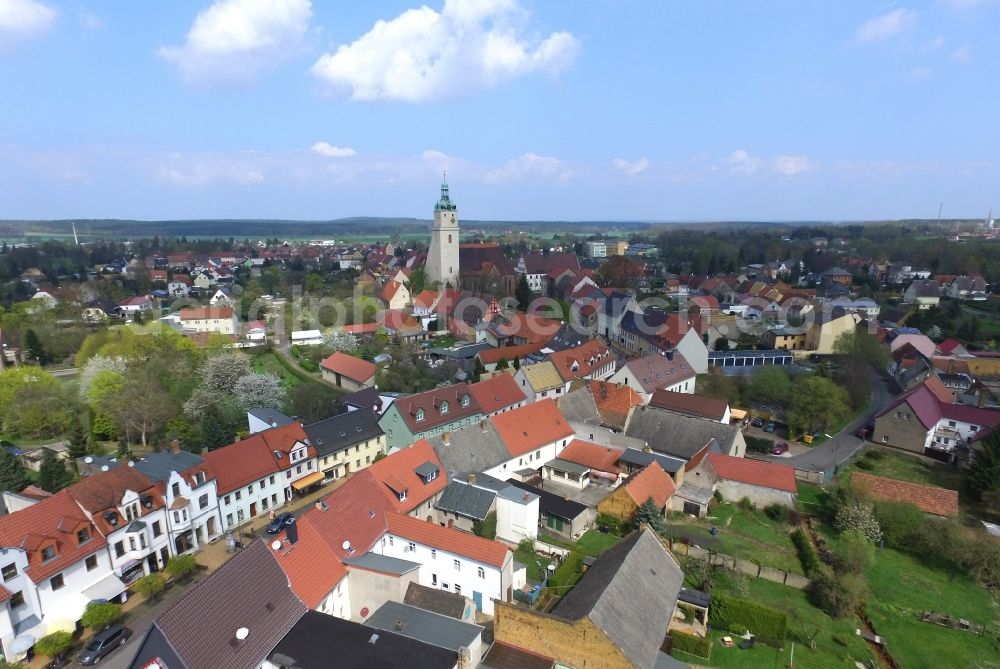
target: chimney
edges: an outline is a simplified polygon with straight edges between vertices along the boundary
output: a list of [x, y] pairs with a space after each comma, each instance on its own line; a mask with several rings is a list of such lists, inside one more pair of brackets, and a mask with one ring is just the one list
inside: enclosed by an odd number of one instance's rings
[[203, 447], [200, 454], [203, 456], [207, 455], [209, 451], [210, 450], [206, 447]]
[[476, 475], [474, 474], [469, 474], [467, 478], [468, 482], [468, 483], [473, 484], [476, 482]]
[[645, 443], [642, 450], [646, 453], [651, 453], [651, 447], [647, 444], [649, 443]]
[[181, 450], [181, 444], [179, 439], [175, 439], [170, 442], [169, 447], [171, 453], [179, 453]]
[[470, 650], [466, 647], [461, 647], [458, 652], [458, 661], [455, 669], [471, 669], [472, 665], [471, 654]]
[[397, 632], [401, 632], [403, 630], [404, 626], [404, 622], [401, 620], [397, 620], [394, 625], [395, 629]]

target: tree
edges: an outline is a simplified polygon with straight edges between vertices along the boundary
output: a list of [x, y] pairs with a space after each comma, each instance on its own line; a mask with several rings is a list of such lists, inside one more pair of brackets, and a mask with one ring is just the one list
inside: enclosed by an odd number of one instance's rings
[[647, 523], [654, 531], [662, 534], [665, 530], [665, 522], [662, 509], [658, 508], [656, 503], [651, 496], [646, 501], [641, 504], [635, 512], [634, 523], [638, 528]]
[[83, 626], [94, 629], [102, 629], [114, 623], [121, 615], [121, 605], [113, 602], [104, 602], [92, 601], [87, 606], [82, 616], [80, 621]]
[[28, 477], [26, 468], [18, 458], [5, 448], [0, 448], [0, 490], [15, 492], [19, 492], [29, 485], [30, 481]]
[[86, 431], [82, 422], [77, 419], [74, 424], [69, 435], [69, 444], [68, 455], [75, 464], [76, 459], [81, 458], [87, 455], [89, 451], [89, 442]]
[[847, 392], [830, 379], [817, 376], [807, 376], [795, 382], [789, 422], [795, 432], [811, 432], [827, 429], [830, 425], [845, 419], [850, 413]]
[[57, 631], [46, 635], [36, 640], [34, 647], [35, 653], [56, 659], [61, 659], [63, 655], [73, 644], [73, 635], [67, 631]]
[[724, 336], [719, 336], [716, 340], [714, 344], [714, 351], [728, 351], [730, 347], [728, 338]]
[[424, 265], [419, 265], [413, 269], [408, 280], [405, 283], [410, 294], [415, 297], [428, 287], [428, 278], [426, 273], [426, 269]]
[[833, 558], [835, 567], [839, 572], [847, 574], [864, 574], [871, 565], [875, 557], [874, 548], [861, 530], [853, 529], [842, 533], [840, 540], [833, 548]]
[[888, 353], [875, 337], [862, 329], [843, 333], [835, 340], [833, 350], [838, 357], [839, 367], [836, 378], [847, 391], [852, 406], [859, 407], [867, 402], [870, 390], [869, 380], [874, 373], [885, 368], [889, 361]]
[[153, 602], [157, 601], [166, 587], [166, 579], [161, 573], [152, 573], [137, 580], [133, 585], [135, 591], [146, 596], [147, 600]]
[[48, 360], [47, 355], [40, 339], [34, 329], [29, 329], [25, 332], [24, 339], [24, 343], [27, 357], [36, 361], [41, 365], [47, 364]]
[[210, 356], [202, 366], [200, 373], [203, 387], [209, 388], [216, 392], [228, 392], [232, 390], [239, 379], [253, 372], [250, 358], [247, 354], [238, 352], [224, 352]]
[[335, 413], [334, 406], [342, 393], [328, 385], [317, 383], [301, 383], [290, 388], [288, 402], [291, 415], [298, 416], [306, 425], [326, 418]]
[[342, 328], [335, 328], [328, 331], [324, 337], [324, 346], [335, 352], [353, 353], [359, 347], [359, 342], [356, 336]]
[[145, 447], [148, 443], [149, 437], [157, 432], [176, 412], [176, 407], [162, 387], [159, 380], [150, 368], [138, 368], [129, 371], [121, 392], [114, 402], [105, 402], [105, 409], [115, 420], [121, 434], [125, 436], [127, 442], [131, 439], [131, 435], [138, 434], [140, 443]]
[[208, 410], [203, 413], [200, 423], [200, 430], [202, 438], [202, 447], [208, 450], [213, 450], [232, 443], [236, 436], [236, 431], [226, 420], [220, 408], [213, 404]]
[[245, 410], [257, 407], [264, 408], [283, 409], [288, 396], [280, 379], [269, 374], [257, 373], [251, 373], [239, 379], [233, 389], [233, 394], [241, 407]]
[[719, 367], [710, 367], [707, 374], [699, 375], [696, 381], [696, 389], [698, 393], [717, 399], [723, 400], [732, 405], [740, 403], [740, 392], [738, 381], [733, 377], [725, 375]]
[[980, 442], [981, 449], [975, 451], [973, 457], [966, 470], [965, 485], [977, 500], [981, 500], [990, 493], [1000, 491], [1000, 430], [993, 430], [988, 437]]
[[483, 374], [487, 372], [485, 366], [478, 356], [475, 358], [474, 369], [473, 373], [476, 382], [480, 381]]
[[185, 580], [199, 567], [193, 555], [185, 554], [171, 557], [168, 561], [165, 568], [168, 574], [172, 577], [179, 580]]
[[515, 298], [518, 304], [518, 309], [523, 312], [526, 312], [531, 302], [532, 294], [526, 275], [522, 274], [519, 278], [515, 291]]
[[915, 505], [907, 502], [900, 502], [880, 501], [875, 504], [874, 510], [876, 518], [880, 526], [885, 544], [890, 547], [900, 549], [907, 549], [911, 547], [913, 538], [924, 524], [927, 516]]
[[789, 400], [792, 384], [787, 372], [780, 366], [771, 365], [762, 367], [755, 371], [750, 378], [748, 389], [748, 395], [751, 400], [784, 406]]
[[503, 370], [508, 369], [510, 365], [505, 357], [501, 357], [496, 364], [495, 370]]
[[810, 590], [810, 594], [815, 604], [834, 618], [843, 618], [853, 613], [865, 590], [865, 585], [863, 580], [860, 576], [852, 574], [838, 574], [827, 567], [822, 567], [814, 574]]
[[516, 355], [513, 359], [513, 365], [512, 365], [514, 370], [520, 370], [521, 366], [520, 361], [520, 357]]
[[834, 521], [834, 527], [842, 533], [853, 531], [858, 531], [864, 536], [866, 540], [874, 544], [879, 543], [882, 539], [882, 531], [870, 505], [859, 501], [853, 501], [843, 505], [838, 509]]
[[40, 466], [38, 483], [41, 488], [49, 492], [54, 493], [64, 488], [73, 482], [73, 474], [66, 468], [65, 461], [57, 457], [55, 453], [49, 449], [45, 449], [42, 462]]

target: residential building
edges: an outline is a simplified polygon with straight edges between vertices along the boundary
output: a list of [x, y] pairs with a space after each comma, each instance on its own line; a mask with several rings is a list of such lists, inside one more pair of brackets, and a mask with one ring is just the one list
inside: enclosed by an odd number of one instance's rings
[[568, 348], [549, 354], [548, 359], [555, 367], [561, 378], [567, 383], [577, 379], [594, 380], [605, 380], [615, 372], [617, 358], [601, 340], [593, 339], [572, 348]]
[[351, 392], [373, 386], [377, 367], [369, 361], [338, 351], [323, 360], [320, 365], [322, 377], [325, 381]]
[[130, 317], [136, 314], [145, 314], [152, 311], [153, 307], [153, 301], [151, 295], [144, 295], [140, 296], [135, 296], [127, 298], [118, 304], [118, 308], [119, 312], [126, 317]]
[[630, 360], [608, 380], [613, 383], [620, 383], [634, 389], [646, 403], [655, 391], [659, 389], [684, 393], [694, 393], [696, 372], [680, 352], [669, 352], [662, 355], [655, 354]]
[[235, 306], [235, 300], [230, 289], [225, 287], [219, 287], [209, 301], [209, 304], [214, 307], [229, 307], [231, 308]]
[[720, 400], [702, 395], [681, 393], [664, 390], [655, 390], [649, 401], [649, 406], [716, 421], [725, 424], [729, 424], [731, 416], [730, 408], [726, 400]]
[[309, 330], [293, 331], [291, 334], [291, 344], [294, 346], [310, 346], [323, 345], [325, 340], [321, 331], [314, 329]]
[[252, 434], [276, 427], [285, 426], [293, 422], [294, 420], [276, 409], [264, 407], [266, 408], [255, 408], [247, 410], [249, 434]]
[[743, 457], [746, 450], [746, 442], [739, 427], [721, 423], [716, 421], [651, 407], [641, 407], [633, 411], [625, 432], [626, 435], [641, 440], [654, 451], [689, 461], [695, 460], [711, 442], [719, 452], [738, 457]]
[[378, 421], [379, 417], [374, 411], [366, 410], [346, 412], [308, 425], [304, 428], [310, 442], [315, 448], [319, 471], [324, 475], [324, 483], [332, 481], [369, 466], [380, 454], [386, 454], [386, 441], [385, 434]]
[[941, 288], [939, 284], [932, 279], [916, 279], [905, 290], [903, 294], [903, 304], [909, 304], [916, 305], [918, 309], [924, 310], [939, 305], [941, 294]]
[[394, 280], [389, 280], [384, 285], [380, 293], [381, 300], [386, 304], [386, 308], [391, 310], [398, 309], [403, 309], [411, 304], [411, 299], [409, 291], [405, 284]]
[[641, 470], [631, 475], [608, 496], [599, 502], [597, 506], [598, 513], [608, 514], [627, 524], [632, 523], [638, 510], [647, 500], [652, 499], [659, 513], [664, 513], [678, 487], [670, 475], [663, 470], [657, 462], [653, 461]]
[[568, 390], [569, 383], [562, 378], [552, 361], [544, 361], [536, 364], [522, 366], [515, 374], [515, 379], [518, 385], [527, 397], [529, 403], [548, 398], [552, 398], [560, 396]]
[[545, 399], [512, 411], [494, 416], [491, 421], [499, 437], [510, 456], [509, 468], [505, 467], [503, 472], [486, 472], [501, 479], [522, 468], [529, 468], [537, 471], [544, 463], [556, 458], [574, 436], [573, 430], [562, 415], [555, 401], [551, 399]]
[[495, 509], [496, 493], [491, 490], [453, 479], [441, 493], [434, 505], [439, 519], [443, 519], [447, 527], [455, 527], [465, 531], [472, 532], [475, 523], [483, 523], [490, 512]]
[[387, 601], [364, 622], [367, 626], [390, 632], [421, 641], [434, 647], [447, 649], [466, 658], [468, 669], [476, 669], [484, 652], [482, 636], [484, 628], [475, 624], [461, 621], [400, 602]]
[[465, 596], [412, 583], [407, 588], [404, 596], [403, 603], [431, 612], [465, 622], [475, 622], [475, 609], [471, 600]]
[[519, 387], [513, 374], [505, 373], [499, 373], [492, 377], [470, 385], [469, 390], [474, 400], [478, 404], [482, 414], [487, 417], [519, 408], [527, 404], [527, 396]]
[[239, 332], [239, 323], [233, 307], [223, 306], [209, 307], [191, 308], [182, 309], [178, 312], [181, 326], [187, 332], [224, 334], [233, 336]]
[[474, 399], [468, 385], [460, 383], [399, 398], [386, 409], [380, 418], [379, 423], [386, 434], [386, 442], [390, 449], [405, 447], [421, 438], [432, 436], [451, 431], [474, 424], [482, 418], [482, 411]]
[[[725, 501], [736, 502], [746, 498], [760, 508], [776, 504], [793, 508], [797, 493], [797, 488], [794, 468], [790, 466], [769, 462], [732, 456], [713, 452], [707, 455], [698, 468], [686, 474], [686, 480], [700, 487], [709, 487], [720, 494]], [[674, 506], [675, 510], [681, 511], [684, 509]]]

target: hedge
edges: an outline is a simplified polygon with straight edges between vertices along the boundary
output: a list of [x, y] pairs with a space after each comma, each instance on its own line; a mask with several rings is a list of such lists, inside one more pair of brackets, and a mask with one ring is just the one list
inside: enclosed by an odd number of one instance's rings
[[783, 648], [787, 633], [787, 616], [783, 613], [757, 604], [751, 601], [723, 595], [712, 595], [709, 613], [709, 622], [714, 629], [720, 629], [741, 634], [749, 630], [761, 642], [777, 648]]
[[805, 575], [810, 576], [818, 570], [821, 564], [815, 548], [806, 533], [800, 528], [795, 530], [790, 537], [797, 550], [798, 556], [803, 568]]
[[313, 360], [308, 358], [301, 358], [299, 362], [300, 366], [305, 370], [311, 372], [315, 372], [319, 371], [319, 364]]
[[710, 657], [712, 646], [711, 638], [707, 637], [700, 637], [675, 630], [668, 632], [672, 642], [671, 651], [680, 651], [707, 659]]

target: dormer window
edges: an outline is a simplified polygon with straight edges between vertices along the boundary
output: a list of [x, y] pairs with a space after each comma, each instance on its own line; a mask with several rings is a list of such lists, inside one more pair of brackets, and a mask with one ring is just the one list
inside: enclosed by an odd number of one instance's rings
[[407, 492], [408, 491], [404, 490], [399, 492], [397, 496], [400, 502], [401, 501], [405, 501], [407, 497]]
[[54, 546], [46, 546], [41, 552], [42, 561], [46, 562], [55, 558], [56, 556], [56, 550]]
[[77, 536], [78, 544], [83, 544], [90, 540], [90, 533], [88, 528], [83, 528], [77, 532]]
[[439, 410], [441, 414], [447, 414], [449, 409], [449, 405], [447, 401], [443, 401], [440, 406]]
[[196, 476], [196, 480], [198, 485], [200, 485], [204, 484], [206, 480], [206, 476], [204, 472], [203, 471], [199, 471]]
[[421, 422], [425, 419], [425, 414], [423, 409], [418, 409], [416, 412], [415, 417], [415, 421], [417, 422]]
[[176, 497], [180, 496], [180, 490], [179, 483], [174, 482], [171, 487], [172, 494], [175, 498]]
[[469, 406], [470, 402], [470, 395], [466, 394], [462, 396], [461, 401], [461, 407], [465, 407]]

